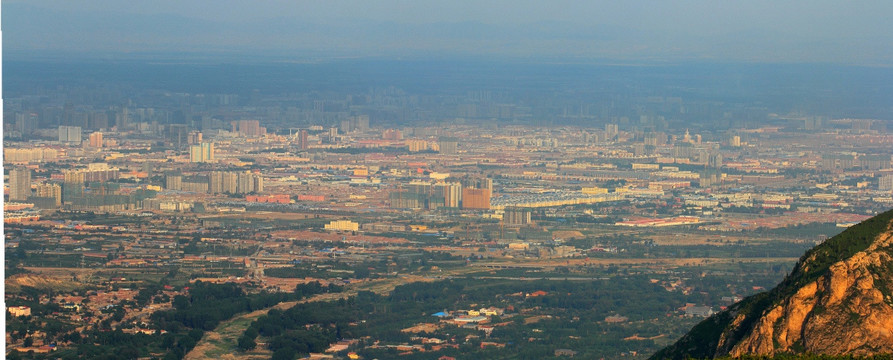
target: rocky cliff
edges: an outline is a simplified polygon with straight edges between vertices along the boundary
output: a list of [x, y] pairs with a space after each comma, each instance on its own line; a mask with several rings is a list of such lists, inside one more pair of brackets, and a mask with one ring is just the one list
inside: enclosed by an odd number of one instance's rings
[[793, 353], [870, 355], [893, 353], [893, 228], [891, 224], [893, 214], [891, 210], [850, 228], [807, 252], [781, 284], [769, 291], [749, 297], [697, 325], [675, 344], [655, 354], [652, 359], [713, 358], [717, 357], [751, 355], [774, 355], [784, 353]]

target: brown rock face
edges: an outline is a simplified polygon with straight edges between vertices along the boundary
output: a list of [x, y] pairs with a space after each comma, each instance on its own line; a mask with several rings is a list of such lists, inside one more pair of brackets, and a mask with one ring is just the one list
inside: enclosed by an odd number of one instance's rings
[[772, 290], [750, 296], [701, 322], [675, 343], [652, 355], [652, 360], [736, 357], [747, 355], [771, 356], [783, 353], [841, 355], [866, 355], [893, 354], [893, 210], [889, 210], [850, 228], [806, 252], [788, 276]]
[[729, 349], [728, 355], [736, 357], [747, 354], [770, 355], [789, 352], [797, 353], [870, 355], [881, 353], [893, 353], [893, 300], [887, 286], [893, 287], [893, 233], [888, 231], [880, 236], [869, 248], [830, 266], [829, 271], [818, 279], [803, 286], [791, 297], [762, 314], [751, 331], [735, 344], [722, 343], [727, 339], [721, 339], [718, 349]]

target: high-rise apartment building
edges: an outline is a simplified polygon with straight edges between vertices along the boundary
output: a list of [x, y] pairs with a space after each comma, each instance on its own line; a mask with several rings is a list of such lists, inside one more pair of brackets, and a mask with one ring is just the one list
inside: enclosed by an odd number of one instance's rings
[[610, 123], [609, 124], [605, 124], [605, 132], [606, 136], [608, 139], [612, 139], [618, 135], [619, 133], [619, 128], [618, 124]]
[[209, 192], [214, 193], [228, 193], [235, 194], [238, 190], [237, 184], [238, 180], [238, 175], [234, 172], [230, 172], [214, 171], [209, 176]]
[[231, 122], [232, 127], [232, 131], [241, 135], [246, 136], [262, 136], [266, 135], [266, 128], [260, 126], [258, 120], [240, 120]]
[[466, 188], [462, 188], [462, 209], [479, 209], [486, 210], [490, 208], [490, 201], [491, 193], [489, 189]]
[[53, 203], [56, 207], [60, 207], [62, 204], [62, 189], [59, 184], [47, 183], [37, 184], [36, 191], [36, 197], [41, 198], [49, 198], [53, 199]]
[[9, 200], [14, 201], [22, 201], [27, 200], [27, 198], [31, 196], [31, 170], [26, 168], [16, 168], [9, 171], [9, 180], [8, 184], [9, 188]]
[[188, 144], [190, 145], [194, 145], [199, 144], [203, 142], [203, 136], [201, 132], [195, 131], [193, 131], [188, 134]]
[[103, 145], [103, 136], [102, 132], [95, 132], [90, 134], [89, 139], [89, 143], [90, 147], [97, 148], [101, 148]]
[[262, 175], [246, 171], [242, 173], [238, 173], [237, 184], [237, 193], [259, 193], [263, 192], [264, 184]]
[[303, 150], [308, 149], [309, 147], [309, 139], [308, 141], [309, 136], [308, 131], [304, 129], [303, 129], [299, 131], [298, 136], [298, 147]]
[[189, 127], [185, 124], [169, 124], [167, 127], [168, 132], [167, 135], [169, 140], [176, 148], [180, 149], [184, 144], [188, 143], [188, 135]]
[[458, 153], [458, 141], [454, 139], [450, 138], [443, 138], [438, 141], [439, 148], [439, 152], [443, 154], [452, 155]]
[[382, 139], [385, 140], [402, 140], [403, 136], [402, 132], [398, 129], [387, 129], [383, 131], [382, 135]]
[[492, 195], [493, 189], [493, 183], [492, 179], [488, 178], [472, 178], [463, 178], [461, 181], [463, 187], [471, 188], [484, 189], [488, 190]]
[[503, 224], [511, 226], [526, 225], [531, 223], [531, 212], [529, 209], [519, 208], [506, 208], [503, 217]]
[[105, 163], [92, 163], [85, 169], [80, 169], [66, 170], [63, 174], [65, 183], [78, 183], [80, 184], [92, 182], [104, 182], [117, 179], [121, 176], [118, 168], [111, 168]]
[[79, 126], [59, 126], [58, 131], [58, 138], [59, 142], [71, 144], [76, 145], [80, 145], [82, 141], [82, 128]]
[[882, 191], [893, 192], [893, 175], [884, 175], [879, 178], [879, 190]]
[[411, 209], [418, 209], [426, 207], [427, 196], [424, 194], [411, 193], [407, 191], [396, 191], [389, 194], [390, 208]]
[[169, 174], [165, 176], [165, 188], [169, 190], [182, 190], [182, 175], [178, 174]]
[[416, 140], [412, 139], [410, 140], [406, 140], [405, 143], [407, 146], [409, 152], [417, 152], [424, 151], [429, 149], [428, 142], [424, 140]]
[[51, 161], [56, 160], [58, 154], [57, 150], [50, 148], [22, 148], [18, 149], [14, 148], [7, 148], [3, 150], [4, 156], [4, 161], [9, 162], [19, 162], [42, 161]]
[[434, 185], [435, 190], [434, 192], [436, 196], [443, 198], [443, 207], [456, 208], [460, 206], [462, 198], [462, 186], [458, 183], [438, 183]]
[[353, 131], [365, 132], [365, 131], [369, 130], [370, 119], [368, 115], [358, 115], [356, 116], [352, 116], [347, 119], [341, 121], [341, 131], [345, 133], [349, 133]]
[[359, 115], [355, 117], [356, 119], [356, 129], [362, 132], [369, 130], [370, 126], [370, 117], [367, 115]]
[[203, 192], [215, 194], [225, 193], [234, 194], [259, 193], [264, 191], [264, 183], [262, 174], [248, 172], [214, 171], [204, 175], [184, 176], [177, 172], [168, 173], [165, 177], [165, 188], [172, 190], [176, 190], [198, 192]]
[[214, 143], [199, 143], [201, 144], [192, 145], [190, 148], [190, 161], [194, 163], [203, 163], [212, 162], [215, 160], [214, 153]]
[[736, 135], [732, 135], [734, 136], [731, 136], [729, 142], [729, 146], [734, 147], [740, 147], [741, 145], [741, 140], [740, 136]]

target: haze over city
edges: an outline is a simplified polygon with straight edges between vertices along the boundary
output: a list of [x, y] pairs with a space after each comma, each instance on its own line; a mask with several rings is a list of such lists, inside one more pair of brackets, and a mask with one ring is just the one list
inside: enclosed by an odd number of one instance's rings
[[718, 2], [350, 1], [5, 1], [2, 6], [3, 56], [4, 292], [7, 359], [566, 359], [674, 359], [783, 354], [868, 355], [893, 353], [893, 233], [889, 232], [893, 211], [893, 34], [888, 23], [893, 4], [887, 2], [779, 1]]
[[832, 1], [752, 1], [730, 2], [698, 1], [603, 1], [582, 3], [575, 1], [451, 1], [447, 2], [383, 1], [355, 1], [321, 2], [267, 1], [262, 4], [238, 1], [163, 1], [141, 2], [98, 1], [6, 1], [3, 6], [4, 44], [8, 55], [64, 54], [88, 57], [127, 57], [161, 53], [232, 55], [244, 57], [241, 61], [270, 58], [393, 57], [467, 56], [547, 59], [562, 62], [595, 61], [643, 61], [666, 62], [700, 60], [732, 62], [790, 62], [889, 65], [893, 59], [893, 32], [889, 31], [888, 18], [893, 6], [885, 1], [846, 2]]

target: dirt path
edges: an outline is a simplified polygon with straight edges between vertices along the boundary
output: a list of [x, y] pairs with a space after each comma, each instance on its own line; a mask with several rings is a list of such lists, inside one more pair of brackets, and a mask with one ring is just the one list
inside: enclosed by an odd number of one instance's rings
[[250, 325], [252, 321], [266, 314], [272, 309], [284, 310], [292, 307], [299, 303], [322, 301], [331, 301], [356, 295], [359, 290], [371, 291], [381, 294], [389, 293], [397, 286], [413, 282], [424, 281], [434, 281], [435, 279], [418, 276], [405, 276], [361, 283], [355, 288], [348, 289], [343, 292], [322, 294], [298, 301], [292, 301], [280, 303], [272, 307], [239, 315], [222, 323], [212, 331], [206, 333], [194, 348], [185, 356], [185, 360], [214, 359], [223, 359], [227, 360], [242, 359], [270, 359], [271, 353], [265, 349], [260, 348], [247, 352], [237, 352], [237, 340]]
[[298, 301], [283, 302], [269, 308], [258, 310], [248, 313], [239, 315], [222, 323], [212, 331], [206, 333], [196, 346], [184, 358], [188, 360], [209, 359], [266, 359], [270, 358], [270, 353], [263, 349], [242, 353], [238, 353], [236, 349], [237, 340], [254, 320], [266, 314], [272, 309], [284, 310], [292, 307], [299, 303], [336, 300], [350, 295], [350, 291], [341, 293], [335, 293], [319, 294], [309, 298]]

